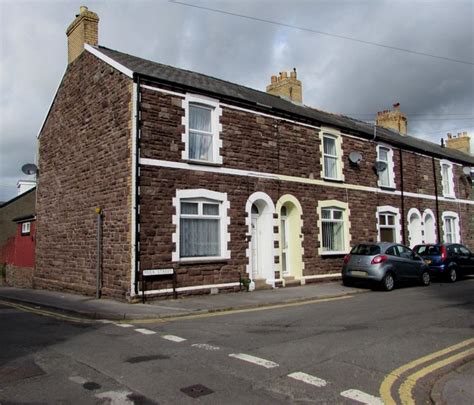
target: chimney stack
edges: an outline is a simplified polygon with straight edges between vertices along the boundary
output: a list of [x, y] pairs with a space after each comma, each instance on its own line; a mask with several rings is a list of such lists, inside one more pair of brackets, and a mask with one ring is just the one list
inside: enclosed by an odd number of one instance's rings
[[392, 105], [394, 109], [392, 111], [388, 110], [385, 110], [377, 113], [376, 120], [376, 125], [389, 129], [395, 130], [402, 135], [407, 136], [407, 119], [405, 115], [400, 110], [400, 103], [396, 103]]
[[266, 92], [270, 94], [282, 97], [288, 99], [297, 103], [302, 103], [302, 86], [301, 81], [297, 80], [296, 67], [290, 73], [290, 77], [288, 77], [288, 73], [285, 71], [279, 73], [279, 76], [273, 75], [271, 77], [271, 82], [266, 88]]
[[463, 132], [458, 134], [457, 136], [450, 133], [447, 133], [446, 147], [453, 149], [459, 150], [464, 152], [470, 154], [470, 138], [467, 132], [465, 131]]
[[66, 34], [68, 38], [68, 65], [80, 56], [84, 49], [84, 44], [86, 43], [94, 46], [98, 45], [98, 30], [99, 18], [97, 14], [88, 10], [87, 6], [81, 6], [79, 15], [77, 13], [75, 20], [71, 23], [67, 29]]

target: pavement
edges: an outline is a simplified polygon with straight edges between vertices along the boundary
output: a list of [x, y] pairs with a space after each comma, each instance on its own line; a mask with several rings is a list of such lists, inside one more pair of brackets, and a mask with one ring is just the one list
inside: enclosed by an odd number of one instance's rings
[[108, 299], [96, 299], [91, 297], [54, 291], [27, 289], [8, 287], [0, 287], [0, 299], [38, 306], [44, 309], [50, 309], [90, 319], [127, 320], [162, 319], [215, 312], [264, 307], [344, 296], [369, 291], [364, 289], [344, 287], [340, 282], [326, 282], [296, 287], [233, 293], [184, 297], [176, 299], [172, 299], [149, 301], [145, 304], [121, 302]]
[[[274, 306], [347, 296], [367, 292], [371, 290], [345, 287], [339, 282], [326, 282], [296, 287], [257, 291], [186, 297], [182, 298], [150, 301], [146, 304], [121, 302], [108, 299], [102, 299], [67, 293], [52, 291], [6, 287], [0, 287], [0, 300], [26, 304], [38, 307], [42, 309], [48, 309], [89, 319], [114, 320], [130, 321], [173, 318], [224, 311], [231, 311]], [[470, 361], [440, 377], [433, 385], [430, 395], [433, 402], [437, 404], [457, 404], [472, 403], [474, 392], [471, 382], [474, 375], [474, 362]]]

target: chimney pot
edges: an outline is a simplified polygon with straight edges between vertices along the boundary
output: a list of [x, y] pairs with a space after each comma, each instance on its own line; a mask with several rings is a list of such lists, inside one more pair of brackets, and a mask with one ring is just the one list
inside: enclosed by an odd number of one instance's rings
[[80, 14], [82, 14], [87, 11], [88, 11], [88, 7], [86, 6], [80, 6]]
[[277, 82], [277, 77], [276, 75], [272, 75], [271, 78], [271, 83], [273, 83]]

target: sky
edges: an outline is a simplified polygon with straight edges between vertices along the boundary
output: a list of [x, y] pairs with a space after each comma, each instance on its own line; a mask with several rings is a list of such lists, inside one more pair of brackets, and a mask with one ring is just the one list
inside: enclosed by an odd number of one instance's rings
[[291, 0], [181, 0], [189, 5], [167, 0], [28, 0], [0, 0], [0, 202], [16, 196], [18, 179], [32, 179], [21, 172], [21, 165], [36, 160], [37, 136], [67, 65], [67, 42], [65, 31], [83, 4], [100, 16], [98, 44], [140, 57], [205, 74], [264, 91], [272, 75], [295, 67], [303, 86], [303, 103], [330, 112], [345, 114], [361, 120], [373, 121], [377, 112], [392, 108], [392, 104], [399, 102], [401, 111], [408, 115], [408, 134], [438, 143], [449, 132], [456, 134], [465, 130], [472, 134], [471, 147], [474, 151], [474, 1], [444, 0]]

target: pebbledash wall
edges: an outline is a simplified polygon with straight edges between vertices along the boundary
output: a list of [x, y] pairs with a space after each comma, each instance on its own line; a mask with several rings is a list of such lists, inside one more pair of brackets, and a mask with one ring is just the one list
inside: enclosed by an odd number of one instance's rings
[[[96, 233], [95, 207], [103, 208], [103, 295], [124, 299], [141, 294], [140, 271], [154, 269], [176, 269], [179, 294], [209, 293], [210, 289], [239, 290], [239, 277], [249, 277], [257, 282], [257, 287], [313, 282], [338, 277], [344, 255], [354, 243], [379, 239], [379, 211], [397, 214], [395, 227], [398, 242], [410, 243], [409, 216], [419, 216], [420, 227], [431, 214], [432, 231], [444, 238], [443, 213], [456, 218], [455, 238], [474, 249], [474, 234], [471, 224], [474, 206], [469, 199], [471, 189], [459, 163], [451, 164], [454, 197], [444, 197], [440, 159], [386, 145], [393, 156], [394, 188], [381, 188], [373, 168], [379, 144], [349, 131], [297, 122], [297, 117], [276, 116], [187, 92], [178, 85], [136, 80], [136, 76], [100, 59], [91, 47], [69, 65], [39, 137], [39, 168], [35, 286], [91, 294], [95, 293]], [[220, 252], [215, 258], [180, 258], [180, 210], [182, 201], [219, 204]], [[189, 101], [213, 106], [218, 139], [214, 151], [218, 159], [212, 164], [187, 159]], [[344, 248], [336, 252], [324, 252], [322, 245], [322, 209], [335, 207], [343, 213]], [[335, 181], [324, 180], [322, 137], [324, 133], [332, 135], [341, 149], [338, 160], [340, 179]], [[171, 295], [171, 278], [159, 277], [146, 282], [147, 295], [159, 297]], [[282, 206], [286, 210], [289, 241], [287, 272], [282, 272], [281, 220]], [[347, 155], [357, 150], [364, 155], [359, 165], [350, 165]], [[251, 241], [258, 237], [260, 245], [256, 248]], [[258, 226], [258, 236], [252, 232], [252, 226]], [[435, 177], [439, 198], [435, 198]]]
[[[391, 189], [378, 187], [378, 178], [373, 169], [379, 143], [357, 137], [335, 129], [306, 125], [221, 103], [220, 134], [222, 164], [204, 165], [184, 159], [186, 155], [182, 134], [186, 132], [185, 108], [186, 93], [148, 83], [142, 86], [140, 107], [142, 119], [140, 173], [140, 270], [171, 267], [176, 269], [182, 293], [200, 293], [199, 285], [207, 290], [215, 283], [221, 288], [238, 288], [239, 274], [252, 277], [249, 219], [252, 215], [248, 208], [256, 201], [271, 206], [272, 221], [270, 230], [272, 242], [270, 268], [260, 275], [268, 285], [284, 285], [285, 281], [294, 277], [304, 283], [339, 276], [343, 256], [354, 243], [379, 239], [377, 209], [389, 206], [399, 213], [398, 217], [399, 242], [410, 244], [410, 233], [408, 227], [408, 215], [419, 215], [421, 222], [426, 214], [431, 214], [434, 220], [432, 231], [437, 239], [436, 223], [440, 223], [440, 238], [444, 238], [442, 216], [443, 212], [452, 212], [459, 216], [459, 240], [474, 247], [473, 233], [468, 224], [474, 212], [474, 206], [467, 201], [470, 194], [470, 182], [463, 174], [461, 165], [453, 164], [453, 178], [456, 198], [443, 198], [440, 160], [406, 150], [402, 150], [404, 192], [402, 208], [400, 150], [392, 146], [395, 187]], [[225, 194], [229, 206], [222, 220], [228, 220], [228, 248], [230, 255], [215, 262], [208, 260], [181, 261], [177, 252], [177, 200], [179, 190], [200, 190], [201, 197], [206, 198], [206, 190]], [[343, 252], [325, 254], [321, 249], [321, 218], [318, 208], [322, 206], [345, 208], [345, 219], [348, 223], [346, 246]], [[292, 253], [301, 256], [300, 267], [290, 268], [286, 277], [282, 274], [280, 241], [281, 237], [280, 210], [274, 209], [283, 205], [296, 210], [299, 230], [290, 237], [296, 243]], [[340, 135], [342, 151], [343, 181], [335, 182], [322, 179], [321, 132]], [[170, 292], [170, 282], [158, 281], [146, 287], [150, 295]], [[363, 159], [359, 166], [351, 165], [347, 158], [351, 151], [362, 151]], [[439, 218], [436, 219], [435, 176], [437, 180]]]
[[37, 190], [37, 229], [36, 262], [34, 285], [38, 288], [55, 289], [93, 295], [95, 290], [96, 246], [96, 207], [100, 207], [104, 212], [102, 269], [103, 273], [103, 295], [124, 298], [129, 289], [131, 261], [131, 224], [132, 174], [131, 133], [133, 124], [132, 113], [132, 81], [88, 52], [83, 52], [79, 58], [69, 64], [39, 136], [39, 174]]

